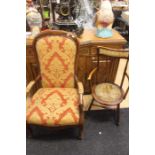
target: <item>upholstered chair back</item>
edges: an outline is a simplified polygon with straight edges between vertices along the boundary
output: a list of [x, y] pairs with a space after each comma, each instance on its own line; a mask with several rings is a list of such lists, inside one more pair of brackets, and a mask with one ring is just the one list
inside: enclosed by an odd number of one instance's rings
[[66, 35], [62, 35], [58, 34], [54, 33], [56, 34], [48, 34], [44, 35], [41, 37], [37, 38], [35, 45], [36, 52], [37, 54], [40, 67], [41, 76], [42, 80], [42, 87], [50, 88], [53, 87], [70, 88], [74, 87], [74, 85], [75, 63], [77, 50], [77, 46], [76, 41]]

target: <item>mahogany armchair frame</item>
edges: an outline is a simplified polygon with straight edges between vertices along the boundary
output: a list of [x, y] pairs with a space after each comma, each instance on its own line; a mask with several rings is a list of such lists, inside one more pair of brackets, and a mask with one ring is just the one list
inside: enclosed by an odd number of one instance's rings
[[[37, 61], [38, 71], [40, 74], [40, 66], [38, 57], [37, 53], [36, 46], [35, 46], [37, 42], [40, 38], [42, 38], [46, 36], [60, 36], [68, 38], [72, 40], [76, 43], [76, 47], [77, 49], [75, 57], [74, 72], [74, 88], [77, 88], [79, 96], [79, 114], [80, 118], [79, 119], [79, 123], [76, 125], [70, 125], [58, 126], [54, 126], [54, 128], [56, 128], [60, 129], [66, 127], [74, 127], [74, 126], [79, 128], [79, 139], [82, 139], [83, 137], [84, 119], [83, 101], [83, 98], [84, 90], [82, 82], [79, 81], [76, 75], [77, 73], [77, 64], [79, 48], [79, 43], [77, 39], [72, 33], [60, 30], [46, 30], [37, 35], [33, 41], [33, 48], [36, 61]], [[32, 97], [37, 90], [42, 87], [41, 82], [41, 75], [39, 74], [36, 78], [35, 80], [29, 82], [29, 83], [26, 88], [26, 98], [29, 98], [31, 100]], [[30, 134], [31, 137], [32, 135], [32, 131], [29, 124], [26, 122], [27, 129], [29, 130]]]

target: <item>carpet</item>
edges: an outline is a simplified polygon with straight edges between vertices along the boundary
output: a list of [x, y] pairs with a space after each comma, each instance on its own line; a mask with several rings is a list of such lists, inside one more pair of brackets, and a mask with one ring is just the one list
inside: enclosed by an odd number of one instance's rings
[[91, 111], [89, 115], [87, 117], [85, 121], [84, 134], [84, 138], [83, 140], [79, 140], [75, 138], [76, 132], [76, 128], [74, 129], [67, 129], [55, 131], [48, 128], [32, 126], [34, 137], [32, 138], [27, 138], [26, 141], [26, 154], [29, 155], [129, 155], [129, 109], [121, 109], [120, 112], [120, 126], [117, 127], [114, 123], [112, 115], [112, 111], [108, 110]]

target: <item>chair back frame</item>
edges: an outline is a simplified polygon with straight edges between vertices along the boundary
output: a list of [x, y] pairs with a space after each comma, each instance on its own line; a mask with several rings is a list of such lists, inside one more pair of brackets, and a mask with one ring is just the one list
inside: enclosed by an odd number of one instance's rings
[[[121, 78], [120, 88], [124, 87], [123, 86], [124, 81], [126, 76], [129, 81], [129, 77], [127, 71], [127, 70], [129, 59], [129, 49], [118, 49], [103, 47], [99, 46], [97, 49], [97, 71], [98, 71], [100, 63], [100, 56], [104, 56], [108, 58], [105, 60], [112, 59], [119, 59], [120, 62], [120, 59], [125, 59], [126, 61], [125, 66], [123, 71], [122, 80]], [[123, 99], [124, 98], [125, 98], [129, 90], [129, 85], [126, 91], [125, 91]], [[96, 76], [98, 74], [97, 72]], [[102, 49], [103, 51], [100, 50]], [[97, 80], [97, 77], [96, 78]]]
[[[46, 30], [42, 32], [35, 37], [33, 41], [33, 49], [35, 58], [37, 63], [39, 75], [40, 73], [40, 65], [38, 56], [36, 46], [37, 41], [42, 38], [48, 36], [57, 36], [61, 37], [61, 36], [72, 40], [76, 45], [76, 52], [74, 64], [74, 83], [74, 87], [77, 88], [76, 82], [75, 81], [76, 81], [77, 69], [77, 63], [79, 55], [78, 52], [79, 54], [79, 41], [77, 39], [72, 33], [61, 30]], [[42, 83], [41, 86], [42, 88]]]

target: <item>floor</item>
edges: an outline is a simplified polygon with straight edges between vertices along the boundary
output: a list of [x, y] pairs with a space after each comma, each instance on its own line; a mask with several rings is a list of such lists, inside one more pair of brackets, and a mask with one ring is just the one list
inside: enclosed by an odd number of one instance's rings
[[60, 130], [52, 131], [48, 128], [37, 127], [33, 126], [34, 137], [32, 138], [27, 138], [26, 145], [26, 154], [29, 155], [129, 155], [129, 112], [128, 108], [126, 109], [121, 109], [120, 113], [121, 115], [121, 122], [120, 126], [116, 126], [113, 121], [112, 112], [112, 111], [103, 110], [97, 111], [99, 110], [91, 111], [91, 112], [87, 117], [85, 121], [84, 132], [84, 139], [82, 140], [78, 140], [76, 136], [77, 136], [77, 128], [73, 129], [74, 128]]

